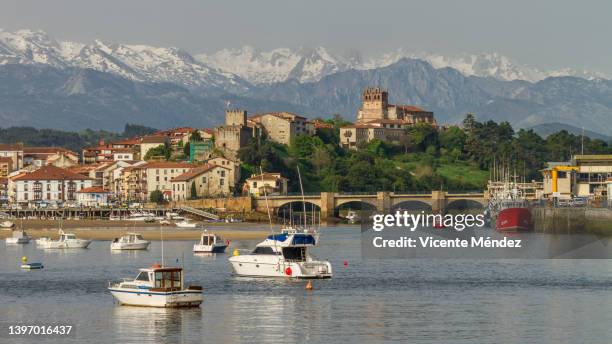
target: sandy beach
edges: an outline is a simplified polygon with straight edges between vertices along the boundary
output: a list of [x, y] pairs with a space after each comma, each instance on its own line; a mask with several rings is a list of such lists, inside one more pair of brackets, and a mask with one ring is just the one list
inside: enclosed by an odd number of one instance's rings
[[[160, 234], [159, 225], [135, 221], [86, 220], [65, 220], [62, 225], [65, 231], [74, 233], [81, 238], [97, 240], [110, 240], [123, 235], [127, 232], [134, 232], [141, 233], [146, 240], [160, 240]], [[270, 232], [258, 224], [240, 223], [228, 224], [222, 223], [204, 224], [209, 231], [217, 233], [230, 240], [250, 240], [262, 239]], [[24, 220], [22, 225], [20, 221], [15, 221], [16, 229], [22, 227], [29, 235], [35, 238], [44, 237], [58, 238], [59, 221], [33, 220]], [[164, 240], [198, 240], [203, 229], [186, 229], [173, 226], [163, 226], [163, 232]], [[5, 238], [11, 236], [11, 230], [0, 230], [0, 238]]]

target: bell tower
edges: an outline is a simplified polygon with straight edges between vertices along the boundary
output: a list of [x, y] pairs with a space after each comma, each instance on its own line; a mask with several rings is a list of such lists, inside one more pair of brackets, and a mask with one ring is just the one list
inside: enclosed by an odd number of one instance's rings
[[378, 119], [387, 119], [388, 97], [388, 92], [378, 87], [369, 87], [363, 90], [361, 99], [362, 101], [362, 105], [358, 113], [357, 122], [366, 122]]

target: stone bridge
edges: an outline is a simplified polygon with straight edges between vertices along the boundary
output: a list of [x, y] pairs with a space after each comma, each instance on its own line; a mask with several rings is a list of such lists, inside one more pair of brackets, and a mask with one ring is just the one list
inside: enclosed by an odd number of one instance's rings
[[[433, 212], [444, 212], [449, 209], [479, 208], [485, 207], [488, 201], [487, 193], [463, 193], [453, 194], [442, 191], [434, 191], [426, 194], [405, 194], [389, 192], [379, 192], [375, 194], [347, 194], [327, 192], [323, 192], [319, 195], [305, 195], [304, 199], [308, 207], [317, 206], [321, 213], [321, 218], [326, 218], [334, 216], [338, 216], [339, 208], [353, 205], [352, 209], [362, 209], [367, 208], [382, 212], [391, 212], [399, 209], [432, 211]], [[282, 207], [287, 207], [296, 202], [302, 204], [302, 195], [281, 195], [279, 196], [268, 196], [268, 205], [273, 213], [277, 214]], [[254, 198], [254, 208], [258, 211], [266, 213], [266, 200], [262, 195]]]

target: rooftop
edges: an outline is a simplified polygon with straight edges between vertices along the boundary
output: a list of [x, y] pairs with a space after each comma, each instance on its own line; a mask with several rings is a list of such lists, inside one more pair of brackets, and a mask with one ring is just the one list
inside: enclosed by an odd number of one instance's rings
[[44, 166], [32, 172], [21, 175], [13, 179], [15, 181], [44, 180], [88, 180], [92, 179], [84, 176], [84, 175], [77, 173], [64, 169], [50, 165], [48, 166]]

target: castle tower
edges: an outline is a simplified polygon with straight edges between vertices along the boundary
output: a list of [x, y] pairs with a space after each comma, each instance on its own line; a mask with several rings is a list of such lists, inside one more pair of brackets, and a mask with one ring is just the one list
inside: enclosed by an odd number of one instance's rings
[[372, 120], [383, 119], [387, 119], [388, 97], [388, 92], [378, 87], [370, 87], [363, 90], [362, 95], [362, 105], [358, 113], [357, 122], [367, 122]]
[[247, 112], [246, 110], [234, 109], [229, 109], [225, 111], [225, 125], [228, 126], [246, 126], [247, 124]]

